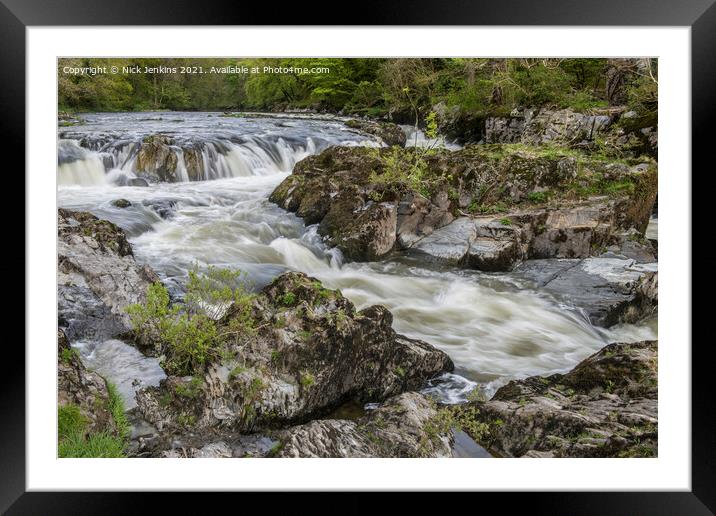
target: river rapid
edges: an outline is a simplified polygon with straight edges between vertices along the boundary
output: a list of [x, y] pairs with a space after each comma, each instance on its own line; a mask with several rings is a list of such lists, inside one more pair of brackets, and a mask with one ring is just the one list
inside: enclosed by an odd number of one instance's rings
[[[120, 113], [83, 115], [87, 123], [73, 127], [61, 127], [58, 145], [58, 206], [87, 211], [116, 223], [127, 232], [138, 262], [150, 265], [174, 293], [181, 294], [190, 267], [195, 263], [243, 269], [254, 287], [258, 289], [286, 270], [299, 270], [317, 278], [330, 288], [337, 288], [360, 309], [375, 304], [385, 305], [393, 314], [395, 331], [429, 342], [448, 353], [456, 365], [456, 372], [432, 381], [425, 389], [449, 404], [462, 401], [478, 385], [489, 395], [508, 380], [565, 371], [610, 342], [625, 342], [656, 338], [657, 320], [605, 329], [592, 326], [581, 311], [523, 283], [510, 273], [489, 273], [426, 265], [404, 258], [371, 263], [345, 263], [339, 250], [326, 248], [314, 226], [306, 227], [301, 219], [269, 202], [268, 195], [289, 174], [298, 160], [333, 145], [382, 145], [378, 140], [346, 127], [339, 118], [288, 115], [252, 117], [224, 117], [216, 113]], [[140, 385], [156, 385], [164, 375], [154, 359], [144, 357], [121, 341], [74, 342], [87, 364], [117, 383], [129, 406], [134, 406], [133, 391]], [[172, 136], [177, 143], [179, 182], [128, 186], [137, 175], [136, 154], [141, 138], [158, 133]], [[187, 181], [181, 148], [189, 146], [200, 149], [205, 171], [204, 181]], [[129, 208], [118, 208], [111, 203], [120, 198], [132, 202]]]

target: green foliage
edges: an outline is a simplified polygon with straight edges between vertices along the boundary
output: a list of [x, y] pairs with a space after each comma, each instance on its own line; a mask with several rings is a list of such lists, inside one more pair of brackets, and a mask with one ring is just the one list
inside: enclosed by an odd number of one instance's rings
[[128, 439], [131, 432], [131, 426], [126, 415], [124, 402], [116, 387], [112, 382], [105, 381], [108, 391], [108, 407], [116, 426], [118, 435], [123, 439]]
[[[434, 105], [441, 103], [462, 113], [479, 116], [508, 114], [516, 106], [552, 106], [586, 110], [605, 106], [605, 81], [608, 60], [599, 58], [556, 59], [418, 58], [240, 58], [64, 58], [58, 60], [59, 106], [66, 111], [105, 111], [183, 109], [214, 110], [279, 110], [291, 108], [307, 108], [379, 117], [391, 113], [406, 121], [419, 124]], [[654, 110], [657, 90], [655, 81], [656, 61], [652, 60], [650, 70], [640, 72], [626, 85], [629, 105], [640, 113]], [[116, 66], [121, 71], [115, 74], [71, 75], [62, 71], [67, 67]], [[182, 73], [201, 66], [205, 71], [213, 67], [235, 67], [228, 73]], [[132, 73], [123, 67], [139, 66], [143, 73]], [[252, 73], [237, 71], [244, 66]]]
[[[376, 156], [382, 160], [382, 169], [379, 174], [375, 169], [370, 176], [370, 181], [378, 185], [386, 185], [403, 184], [427, 198], [430, 197], [433, 184], [428, 168], [427, 158], [435, 154], [436, 143], [422, 147], [406, 148], [406, 149], [394, 146], [381, 154], [374, 150]], [[434, 139], [437, 135], [437, 127], [436, 116], [435, 112], [430, 112], [425, 119], [426, 128], [425, 133], [428, 138]]]
[[251, 303], [255, 297], [247, 289], [246, 272], [217, 267], [209, 265], [205, 271], [200, 272], [196, 263], [189, 272], [189, 280], [187, 284], [187, 292], [184, 301], [188, 312], [196, 314], [202, 314], [214, 320], [218, 320], [225, 314], [229, 307], [232, 307], [232, 316], [240, 315], [241, 320], [248, 323], [251, 318]]
[[[145, 303], [132, 305], [127, 308], [135, 335], [142, 341], [152, 343], [158, 355], [163, 357], [163, 365], [168, 372], [178, 375], [190, 375], [202, 370], [209, 359], [224, 356], [229, 344], [254, 333], [255, 326], [251, 307], [254, 295], [248, 292], [245, 285], [240, 280], [242, 272], [209, 267], [205, 273], [199, 273], [197, 269], [190, 271], [184, 305], [170, 303], [168, 291], [160, 282], [149, 286]], [[225, 312], [231, 313], [228, 323], [220, 327], [218, 321]]]
[[62, 362], [67, 364], [71, 363], [73, 358], [79, 356], [79, 352], [75, 349], [70, 347], [68, 348], [63, 348], [60, 353], [60, 358]]
[[74, 405], [67, 405], [58, 407], [58, 437], [61, 440], [77, 433], [83, 432], [88, 422], [86, 418], [82, 415], [78, 406]]
[[422, 440], [428, 439], [434, 443], [442, 436], [446, 435], [453, 430], [461, 430], [468, 434], [473, 439], [478, 442], [484, 441], [489, 434], [489, 425], [479, 421], [479, 409], [472, 405], [439, 407], [436, 414], [428, 420], [424, 427], [425, 434]]
[[534, 191], [536, 192], [531, 192], [526, 196], [530, 202], [537, 203], [543, 203], [549, 200], [549, 193], [546, 191]]
[[78, 406], [74, 405], [58, 406], [58, 457], [66, 458], [125, 457], [124, 449], [129, 432], [129, 425], [124, 414], [121, 398], [117, 404], [110, 393], [110, 410], [113, 416], [121, 409], [121, 417], [115, 420], [118, 430], [118, 436], [105, 432], [87, 433], [88, 420], [82, 415]]
[[288, 293], [283, 294], [280, 300], [282, 304], [289, 307], [294, 306], [296, 302], [296, 298], [295, 294], [291, 292], [286, 292]]
[[105, 432], [91, 434], [85, 438], [79, 434], [74, 434], [60, 441], [58, 445], [58, 455], [62, 458], [120, 458], [125, 457], [123, 441], [117, 437]]
[[199, 377], [193, 377], [188, 383], [184, 384], [176, 384], [174, 388], [175, 394], [181, 397], [186, 398], [193, 399], [197, 397], [201, 392], [203, 384], [203, 380]]

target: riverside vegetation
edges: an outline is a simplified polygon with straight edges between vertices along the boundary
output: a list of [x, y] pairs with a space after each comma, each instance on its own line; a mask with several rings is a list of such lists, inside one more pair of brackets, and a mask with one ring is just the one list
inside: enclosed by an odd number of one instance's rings
[[[645, 457], [657, 455], [657, 343], [650, 327], [658, 308], [657, 242], [645, 236], [657, 197], [656, 63], [650, 60], [448, 59], [136, 60], [60, 60], [60, 67], [104, 65], [225, 66], [232, 65], [331, 68], [331, 74], [221, 74], [201, 78], [176, 72], [107, 76], [60, 76], [60, 108], [66, 110], [223, 109], [226, 115], [194, 114], [211, 125], [204, 133], [182, 132], [183, 119], [174, 114], [144, 115], [151, 128], [94, 130], [93, 114], [63, 115], [60, 176], [74, 186], [61, 191], [58, 215], [58, 372], [59, 376], [58, 453], [60, 457], [451, 457], [459, 437], [497, 457]], [[576, 341], [538, 375], [513, 372], [484, 378], [478, 365], [472, 382], [460, 376], [471, 368], [450, 341], [496, 340], [494, 351], [520, 360], [551, 355], [558, 339]], [[92, 360], [85, 347], [97, 354], [112, 347], [131, 371], [110, 370], [107, 380], [82, 362]], [[525, 324], [536, 324], [526, 337], [507, 322], [490, 336], [490, 325], [513, 316], [507, 310], [513, 290]], [[236, 112], [248, 109], [329, 111], [371, 118], [320, 118], [310, 114], [273, 116]], [[426, 312], [411, 300], [437, 288]], [[546, 321], [556, 311], [561, 329], [552, 337]], [[451, 292], [467, 288], [471, 298], [450, 299]], [[434, 310], [453, 330], [428, 316]], [[576, 327], [574, 337], [558, 334]]]

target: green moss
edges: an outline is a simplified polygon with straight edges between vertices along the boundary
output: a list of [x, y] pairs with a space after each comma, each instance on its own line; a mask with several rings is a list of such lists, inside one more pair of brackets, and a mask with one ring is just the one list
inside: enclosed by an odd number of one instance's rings
[[308, 388], [315, 384], [315, 377], [309, 372], [302, 372], [301, 375], [300, 379], [300, 383], [304, 388]]
[[287, 292], [281, 296], [280, 301], [283, 305], [290, 307], [295, 305], [296, 301], [296, 296], [295, 294], [291, 292]]
[[67, 364], [71, 363], [74, 357], [79, 357], [79, 352], [75, 349], [70, 347], [68, 348], [63, 348], [60, 353], [60, 358], [63, 363]]

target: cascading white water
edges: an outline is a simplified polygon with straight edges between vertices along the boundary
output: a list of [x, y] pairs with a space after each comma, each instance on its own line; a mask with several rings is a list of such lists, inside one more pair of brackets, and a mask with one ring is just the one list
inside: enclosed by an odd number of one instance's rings
[[406, 147], [419, 147], [423, 148], [427, 147], [431, 148], [442, 147], [451, 150], [457, 150], [463, 147], [456, 143], [447, 141], [444, 137], [440, 136], [436, 138], [427, 138], [424, 132], [420, 129], [412, 125], [401, 125], [400, 127], [406, 135]]
[[70, 140], [61, 140], [59, 143], [58, 154], [58, 165], [57, 176], [59, 185], [80, 185], [85, 186], [106, 184], [105, 167], [102, 159], [99, 153], [81, 148], [77, 142]]
[[[300, 159], [331, 144], [350, 145], [375, 144], [367, 137], [363, 140], [331, 121], [292, 120], [288, 129], [269, 118], [239, 124], [230, 119], [226, 124], [237, 124], [233, 133], [222, 127], [224, 141], [213, 133], [211, 145], [203, 147], [204, 170], [212, 170], [216, 180], [153, 184], [146, 187], [107, 187], [59, 188], [59, 206], [88, 210], [127, 229], [137, 260], [153, 267], [171, 289], [181, 290], [189, 268], [195, 263], [245, 269], [257, 289], [285, 270], [300, 270], [318, 278], [330, 288], [338, 288], [361, 309], [372, 304], [383, 304], [393, 312], [395, 330], [426, 341], [446, 351], [456, 364], [456, 372], [430, 388], [451, 402], [463, 400], [476, 381], [489, 392], [509, 379], [567, 370], [609, 342], [642, 340], [656, 337], [656, 320], [638, 325], [623, 325], [607, 330], [592, 327], [579, 311], [565, 306], [546, 294], [522, 284], [511, 274], [490, 274], [446, 268], [430, 268], [405, 260], [370, 263], [344, 263], [339, 251], [326, 248], [314, 227], [305, 228], [302, 220], [268, 202], [267, 197]], [[113, 371], [113, 363], [104, 363], [108, 375], [124, 379], [127, 372]], [[117, 208], [111, 202], [122, 197], [133, 203], [129, 208]], [[168, 216], [161, 218], [155, 206], [170, 206]], [[126, 148], [121, 156], [124, 163], [132, 163]], [[155, 124], [154, 131], [167, 131], [167, 124]], [[112, 117], [101, 123], [115, 129]], [[211, 129], [197, 122], [191, 123], [209, 133]], [[101, 152], [109, 152], [112, 142], [105, 144]], [[225, 121], [202, 114], [214, 123]], [[118, 157], [111, 165], [122, 167]], [[176, 133], [179, 123], [170, 125]]]
[[[105, 116], [88, 116], [88, 124], [61, 133], [60, 155], [65, 157], [58, 166], [59, 185], [92, 185], [112, 183], [123, 185], [128, 179], [147, 175], [151, 179], [163, 163], [149, 163], [147, 171], [141, 169], [137, 158], [147, 136], [161, 134], [169, 138], [168, 148], [175, 156], [175, 168], [168, 173], [177, 182], [266, 175], [290, 172], [298, 161], [331, 145], [379, 145], [374, 140], [343, 131], [340, 122], [321, 122], [325, 126], [309, 132], [302, 124], [287, 125], [277, 123], [275, 119], [251, 120], [215, 117], [204, 113], [185, 114], [191, 118], [191, 124], [179, 125], [168, 124], [157, 126], [154, 119], [146, 129], [142, 129], [141, 120], [131, 114], [118, 114], [117, 118], [123, 121], [110, 133], [97, 132], [97, 125], [106, 126]], [[79, 142], [87, 148], [81, 148]]]

